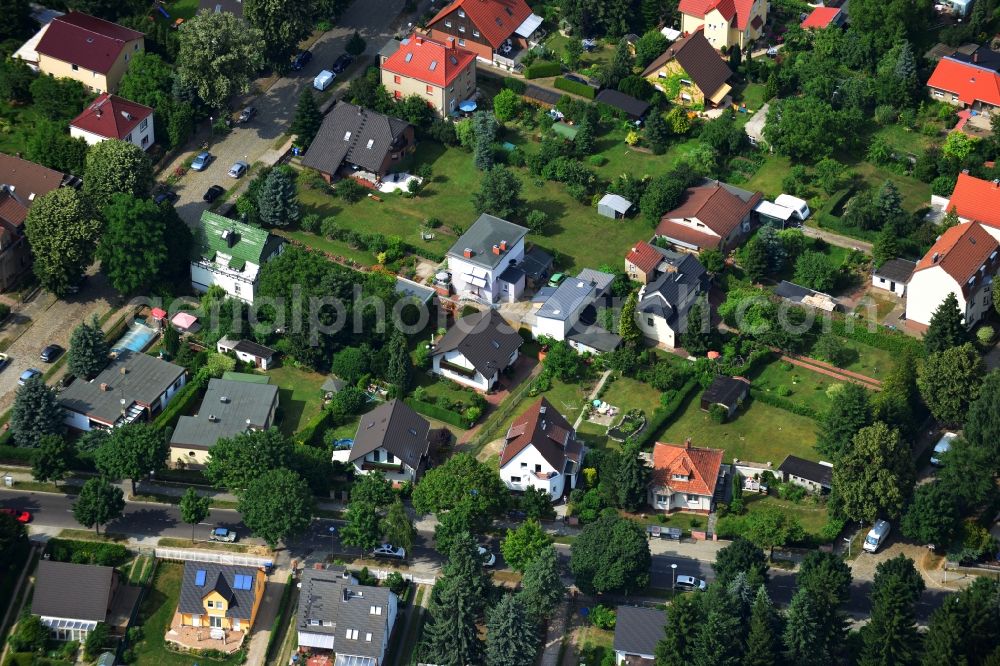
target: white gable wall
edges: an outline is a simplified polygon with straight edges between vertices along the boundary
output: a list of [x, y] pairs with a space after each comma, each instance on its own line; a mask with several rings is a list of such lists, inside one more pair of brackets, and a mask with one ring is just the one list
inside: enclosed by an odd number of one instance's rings
[[455, 365], [474, 370], [472, 363], [458, 350], [452, 350], [441, 354], [433, 355], [432, 369], [434, 373], [460, 384], [485, 392], [490, 390], [495, 382], [497, 376], [496, 374], [491, 378], [487, 378], [475, 370], [475, 376], [471, 378], [441, 365], [442, 360]]
[[[464, 258], [451, 255], [447, 257], [449, 270], [456, 293], [460, 296], [464, 295], [471, 296], [492, 302], [496, 301], [504, 285], [496, 279], [507, 267], [513, 261], [521, 263], [524, 257], [524, 239], [522, 238], [512, 245], [503, 253], [500, 261], [495, 268], [491, 269], [484, 268]], [[473, 272], [474, 268], [479, 275], [486, 271], [486, 286], [481, 288], [467, 281], [466, 276]]]
[[906, 316], [908, 320], [927, 325], [937, 308], [945, 299], [949, 293], [954, 293], [958, 300], [959, 308], [962, 312], [966, 312], [966, 301], [961, 289], [954, 279], [939, 266], [916, 271], [912, 275], [908, 289], [908, 296], [906, 306]]
[[[520, 452], [500, 469], [500, 477], [510, 490], [523, 491], [530, 487], [544, 490], [554, 499], [561, 497], [564, 491], [565, 483], [565, 477], [562, 473], [562, 469], [556, 470], [549, 463], [538, 451], [533, 445], [529, 445]], [[555, 474], [546, 479], [536, 477], [536, 469], [542, 473]]]

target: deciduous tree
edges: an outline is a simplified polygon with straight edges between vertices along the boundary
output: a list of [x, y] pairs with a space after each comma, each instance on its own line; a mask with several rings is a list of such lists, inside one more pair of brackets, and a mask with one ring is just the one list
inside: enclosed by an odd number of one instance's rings
[[651, 29], [643, 34], [639, 39], [635, 45], [636, 59], [636, 64], [643, 68], [647, 66], [667, 49], [669, 43], [665, 36], [657, 29]]
[[206, 519], [209, 515], [210, 501], [208, 497], [202, 496], [197, 493], [194, 488], [189, 487], [181, 498], [179, 505], [182, 521], [192, 526], [192, 544], [194, 541], [196, 526]]
[[113, 479], [130, 479], [132, 495], [136, 495], [136, 480], [149, 473], [159, 471], [164, 467], [168, 457], [169, 445], [161, 430], [149, 424], [137, 422], [116, 427], [95, 454], [95, 461], [99, 470]]
[[32, 463], [32, 476], [36, 481], [45, 482], [51, 480], [57, 484], [68, 473], [74, 453], [74, 448], [64, 437], [57, 435], [46, 435], [39, 440], [38, 449]]
[[168, 230], [165, 218], [173, 212], [158, 206], [149, 198], [139, 198], [126, 194], [115, 194], [103, 211], [106, 223], [97, 250], [97, 256], [112, 285], [121, 295], [126, 296], [147, 287], [163, 277], [168, 255], [166, 238]]
[[538, 557], [541, 552], [552, 543], [552, 539], [548, 536], [537, 521], [528, 519], [515, 529], [508, 528], [505, 539], [501, 542], [501, 549], [505, 562], [513, 569], [523, 573], [533, 560]]
[[950, 543], [955, 532], [958, 515], [958, 506], [954, 496], [945, 483], [933, 482], [920, 485], [915, 489], [913, 498], [902, 517], [901, 530], [904, 536], [919, 543], [933, 545]]
[[254, 480], [271, 470], [287, 467], [290, 463], [293, 448], [291, 442], [274, 427], [267, 430], [241, 433], [233, 437], [219, 439], [210, 451], [208, 460], [203, 471], [204, 476], [217, 488], [225, 488], [238, 492], [246, 490]]
[[407, 552], [411, 551], [416, 538], [416, 529], [410, 516], [407, 512], [401, 500], [397, 499], [389, 506], [387, 514], [382, 520], [380, 524], [382, 535], [387, 542], [404, 548]]
[[249, 92], [251, 82], [264, 63], [264, 50], [260, 48], [265, 41], [262, 31], [229, 12], [214, 12], [203, 10], [186, 22], [180, 33], [180, 44], [176, 66], [178, 80], [184, 85], [192, 89], [200, 100], [211, 109], [224, 109], [234, 94]]
[[44, 437], [52, 435], [61, 435], [65, 429], [63, 421], [64, 417], [63, 409], [57, 400], [55, 391], [44, 383], [41, 377], [35, 377], [26, 381], [24, 385], [17, 388], [10, 419], [10, 429], [14, 442], [20, 447], [37, 447]]
[[345, 517], [346, 524], [341, 528], [341, 540], [344, 544], [357, 547], [364, 553], [370, 553], [380, 542], [381, 532], [378, 515], [375, 507], [371, 502], [355, 500], [349, 504]]
[[617, 592], [627, 594], [648, 586], [651, 557], [644, 531], [638, 523], [623, 518], [615, 514], [607, 514], [585, 527], [572, 545], [570, 566], [577, 585], [584, 593]]
[[34, 255], [33, 271], [45, 288], [60, 296], [65, 295], [71, 286], [77, 284], [94, 257], [95, 247], [101, 231], [101, 223], [81, 194], [73, 188], [59, 188], [36, 199], [29, 211], [25, 223], [25, 231]]
[[83, 174], [88, 147], [84, 139], [71, 137], [66, 131], [64, 125], [51, 121], [41, 121], [36, 124], [28, 137], [25, 151], [27, 159], [64, 173], [76, 175]]
[[[27, 103], [31, 101], [31, 85], [35, 78], [35, 74], [25, 62], [19, 58], [8, 57], [0, 60], [0, 100], [19, 103]], [[14, 0], [19, 2], [22, 0]]]
[[103, 212], [105, 207], [112, 203], [115, 194], [126, 194], [137, 199], [148, 199], [153, 182], [152, 162], [147, 154], [135, 144], [115, 139], [109, 139], [96, 144], [89, 149], [87, 154], [84, 177], [84, 193], [96, 210]]
[[768, 565], [762, 549], [743, 537], [737, 537], [731, 544], [720, 550], [713, 565], [717, 583], [727, 587], [740, 572], [745, 572], [747, 576], [747, 584], [752, 588], [758, 587], [762, 584], [766, 584]]
[[313, 501], [308, 485], [297, 473], [286, 469], [271, 469], [251, 481], [240, 498], [238, 508], [247, 527], [257, 536], [263, 539], [273, 549], [278, 543], [303, 532], [308, 528], [312, 517]]
[[80, 524], [86, 527], [94, 527], [96, 533], [100, 534], [100, 527], [122, 516], [124, 511], [125, 503], [123, 491], [102, 477], [88, 479], [82, 487], [76, 501], [72, 506], [74, 517]]
[[520, 595], [524, 598], [529, 611], [539, 622], [550, 616], [565, 594], [565, 589], [559, 573], [558, 556], [553, 546], [549, 545], [541, 549], [538, 554], [527, 566], [524, 571]]
[[75, 117], [84, 105], [88, 95], [82, 83], [71, 78], [56, 78], [48, 74], [42, 74], [33, 80], [29, 87], [35, 110], [48, 120], [59, 122], [65, 122]]
[[244, 0], [243, 18], [264, 36], [263, 42], [266, 61], [280, 71], [288, 67], [290, 58], [302, 40], [306, 38], [314, 28], [321, 4], [318, 0]]
[[746, 519], [746, 530], [745, 537], [760, 548], [768, 550], [770, 556], [775, 548], [804, 539], [805, 534], [801, 524], [792, 516], [776, 507], [769, 507], [750, 513]]
[[851, 519], [871, 522], [880, 517], [895, 518], [899, 516], [912, 490], [915, 476], [913, 462], [909, 446], [901, 438], [898, 429], [890, 429], [885, 423], [878, 422], [862, 429], [854, 436], [852, 449], [842, 457], [834, 467], [833, 484], [842, 500], [842, 512]]
[[978, 398], [985, 369], [981, 358], [971, 343], [931, 354], [919, 369], [917, 383], [923, 400], [936, 419], [948, 424], [959, 424], [963, 422], [970, 404]]
[[818, 430], [816, 449], [824, 456], [835, 461], [850, 451], [854, 435], [862, 428], [872, 423], [870, 395], [867, 389], [852, 383], [846, 383], [834, 394], [826, 413], [822, 416]]
[[493, 98], [493, 111], [498, 121], [505, 122], [514, 118], [519, 114], [522, 103], [518, 94], [514, 91], [505, 87]]
[[521, 196], [522, 183], [513, 171], [502, 165], [494, 165], [483, 175], [479, 192], [473, 193], [473, 203], [478, 213], [487, 213], [507, 220], [516, 216], [521, 207]]
[[358, 501], [367, 502], [378, 508], [385, 508], [392, 504], [396, 498], [392, 485], [381, 472], [374, 471], [358, 477], [350, 489], [350, 501]]
[[450, 458], [443, 464], [428, 471], [414, 489], [413, 496], [413, 507], [419, 513], [438, 513], [452, 509], [464, 501], [469, 502], [476, 515], [491, 517], [499, 517], [506, 508], [508, 491], [494, 470], [467, 453], [458, 453]]
[[811, 251], [807, 251], [802, 253], [796, 261], [794, 278], [797, 283], [812, 289], [823, 292], [829, 292], [837, 285], [838, 271], [823, 253]]

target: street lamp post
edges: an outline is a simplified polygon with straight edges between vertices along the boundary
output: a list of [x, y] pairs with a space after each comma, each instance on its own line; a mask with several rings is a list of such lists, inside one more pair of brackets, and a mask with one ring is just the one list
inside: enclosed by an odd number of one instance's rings
[[844, 540], [848, 545], [848, 559], [852, 558], [851, 557], [851, 552], [852, 538], [850, 537], [845, 537]]
[[671, 564], [672, 574], [672, 589], [676, 589], [676, 572], [677, 566], [676, 562]]

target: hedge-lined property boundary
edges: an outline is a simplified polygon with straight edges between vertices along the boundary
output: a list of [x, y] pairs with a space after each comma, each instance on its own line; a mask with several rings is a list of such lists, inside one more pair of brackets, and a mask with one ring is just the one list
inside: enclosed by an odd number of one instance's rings
[[697, 378], [691, 378], [679, 389], [668, 403], [657, 408], [650, 417], [647, 425], [636, 439], [640, 446], [644, 447], [659, 434], [660, 430], [669, 419], [673, 417], [690, 395], [700, 384]]
[[778, 395], [752, 386], [750, 392], [753, 399], [770, 406], [790, 412], [797, 415], [813, 419], [817, 419], [820, 415], [814, 410]]
[[875, 332], [868, 330], [867, 325], [861, 321], [853, 321], [849, 326], [847, 320], [835, 317], [830, 320], [831, 330], [836, 335], [867, 345], [895, 353], [902, 353], [907, 351], [918, 357], [926, 357], [926, 351], [921, 341], [902, 333], [894, 331], [878, 324]]
[[295, 435], [295, 439], [300, 442], [306, 444], [312, 444], [319, 433], [326, 429], [333, 415], [332, 410], [324, 408], [315, 416]]
[[153, 421], [154, 427], [161, 429], [175, 426], [178, 419], [190, 405], [192, 401], [198, 398], [201, 390], [207, 386], [208, 377], [195, 375], [174, 396], [167, 406]]
[[523, 72], [525, 79], [532, 79], [553, 76], [557, 76], [561, 74], [562, 70], [561, 64], [557, 62], [537, 61], [531, 65], [526, 67]]
[[468, 429], [473, 425], [466, 420], [463, 415], [448, 409], [412, 398], [408, 398], [403, 401], [417, 412], [423, 415], [449, 424], [464, 429]]
[[560, 76], [555, 79], [553, 84], [555, 88], [584, 97], [591, 100], [595, 98], [597, 90], [589, 85], [570, 80]]

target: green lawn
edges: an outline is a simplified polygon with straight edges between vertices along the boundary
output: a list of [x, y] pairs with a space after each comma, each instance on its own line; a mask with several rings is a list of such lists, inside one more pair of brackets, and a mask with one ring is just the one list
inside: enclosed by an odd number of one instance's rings
[[634, 409], [642, 410], [648, 416], [660, 406], [660, 393], [649, 385], [628, 377], [621, 377], [606, 384], [602, 400], [620, 409], [622, 413]]
[[812, 503], [808, 499], [795, 503], [772, 496], [764, 496], [751, 493], [745, 493], [744, 498], [746, 507], [748, 512], [758, 511], [766, 507], [776, 507], [783, 513], [797, 519], [807, 533], [817, 534], [828, 521], [828, 513], [825, 505]]
[[373, 254], [365, 250], [352, 247], [344, 242], [327, 238], [301, 230], [292, 230], [274, 229], [273, 232], [277, 234], [335, 256], [344, 257], [364, 266], [372, 266], [377, 262]]
[[[584, 51], [580, 59], [580, 63], [576, 71], [580, 71], [594, 64], [607, 65], [613, 60], [615, 48], [598, 40], [597, 47], [591, 52]], [[554, 30], [545, 42], [545, 46], [555, 53], [554, 60], [561, 60], [565, 53], [565, 44], [578, 37], [567, 37]]]
[[[787, 176], [792, 164], [789, 158], [776, 155], [770, 155], [765, 160], [763, 164], [749, 181], [744, 185], [745, 189], [761, 191], [767, 199], [772, 199], [783, 191], [782, 180]], [[810, 200], [810, 206], [814, 205]]]
[[290, 437], [300, 430], [314, 417], [318, 414], [322, 406], [322, 394], [321, 387], [326, 378], [321, 374], [288, 366], [282, 366], [266, 372], [271, 378], [271, 383], [279, 387], [279, 407], [284, 416], [279, 426], [283, 434]]
[[865, 180], [873, 190], [877, 190], [886, 180], [892, 180], [897, 187], [903, 199], [903, 208], [908, 211], [915, 211], [930, 205], [930, 185], [910, 176], [900, 175], [866, 162], [861, 162], [850, 167]]
[[926, 136], [917, 129], [911, 130], [899, 124], [892, 124], [879, 130], [875, 135], [883, 138], [893, 150], [918, 156], [928, 148], [941, 142], [938, 138]]
[[814, 420], [758, 402], [750, 401], [732, 421], [722, 424], [715, 424], [706, 412], [700, 411], [700, 393], [695, 391], [680, 414], [658, 437], [658, 441], [677, 444], [684, 442], [686, 438], [691, 438], [693, 445], [725, 449], [724, 460], [728, 462], [734, 457], [757, 462], [773, 462], [776, 467], [789, 453], [812, 461], [820, 459], [814, 448], [816, 425]]
[[606, 164], [595, 169], [599, 176], [609, 181], [626, 172], [638, 177], [649, 175], [658, 175], [672, 167], [676, 162], [685, 157], [700, 143], [697, 139], [692, 138], [672, 144], [663, 155], [656, 155], [650, 152], [636, 150], [625, 143], [625, 130], [616, 128], [601, 136], [595, 144], [595, 152], [598, 152], [608, 160]]
[[[779, 387], [784, 387], [790, 390], [790, 394], [784, 397], [789, 400], [812, 409], [818, 415], [828, 410], [829, 400], [825, 392], [828, 387], [837, 382], [833, 379], [797, 366], [786, 369], [788, 365], [777, 360], [765, 366], [759, 374], [752, 378], [754, 388], [767, 392], [777, 392]], [[762, 405], [754, 405], [755, 408]]]
[[[175, 0], [167, 3], [166, 10], [170, 15], [172, 20], [179, 18], [190, 19], [196, 14], [199, 8], [199, 0]], [[150, 13], [156, 17], [162, 18], [158, 11], [153, 11]]]
[[746, 85], [736, 98], [739, 101], [745, 103], [750, 113], [746, 114], [747, 118], [754, 112], [760, 109], [764, 102], [764, 95], [766, 86], [762, 84], [752, 83]]
[[852, 340], [844, 340], [845, 345], [857, 353], [856, 359], [843, 368], [876, 379], [883, 380], [895, 365], [895, 359], [892, 352], [863, 344]]
[[578, 662], [573, 663], [598, 665], [604, 664], [606, 660], [613, 660], [615, 654], [613, 650], [614, 632], [601, 629], [592, 625], [588, 625], [577, 630], [576, 639], [578, 651]]
[[0, 102], [0, 152], [12, 155], [25, 152], [28, 140], [37, 125], [43, 119], [32, 105], [13, 105], [6, 102]]
[[424, 389], [427, 395], [436, 399], [436, 404], [446, 407], [456, 401], [463, 401], [468, 407], [471, 403], [472, 391], [453, 382], [421, 371], [417, 376], [417, 386]]
[[160, 561], [152, 585], [141, 607], [137, 624], [143, 628], [143, 640], [134, 646], [134, 650], [137, 664], [155, 664], [159, 666], [189, 666], [196, 661], [200, 663], [234, 665], [240, 663], [240, 656], [234, 656], [221, 660], [179, 654], [168, 649], [164, 639], [178, 604], [183, 568], [183, 564]]

